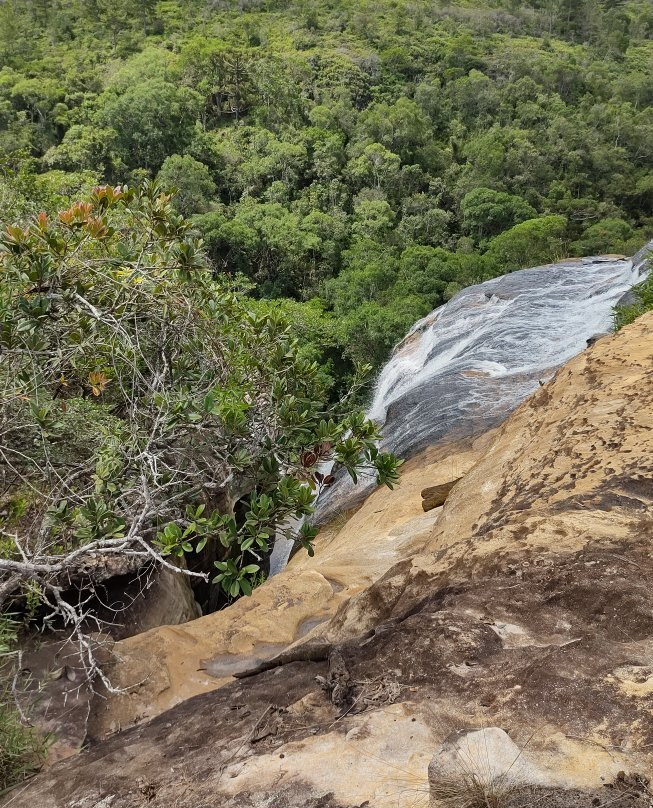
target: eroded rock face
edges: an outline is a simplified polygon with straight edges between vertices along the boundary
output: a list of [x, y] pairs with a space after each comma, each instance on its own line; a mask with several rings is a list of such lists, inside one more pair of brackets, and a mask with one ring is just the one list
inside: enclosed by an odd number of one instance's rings
[[[98, 682], [91, 682], [78, 645], [67, 630], [60, 629], [33, 636], [24, 641], [19, 676], [22, 686], [19, 692], [23, 710], [40, 732], [53, 740], [48, 745], [48, 762], [52, 763], [78, 752], [95, 724]], [[89, 638], [94, 655], [103, 669], [115, 667], [115, 657], [112, 652], [116, 639], [133, 636], [164, 623], [173, 626], [200, 617], [200, 610], [193, 596], [188, 577], [179, 572], [149, 565], [135, 572], [112, 576], [95, 584], [96, 612], [103, 630], [91, 632]]]
[[[11, 797], [11, 807], [154, 806], [249, 808], [351, 807], [398, 808], [429, 804], [428, 765], [448, 738], [499, 727], [525, 755], [531, 770], [505, 804], [587, 808], [594, 804], [649, 808], [653, 767], [653, 377], [653, 313], [612, 337], [603, 339], [567, 365], [509, 418], [484, 448], [468, 473], [428, 480], [407, 476], [412, 512], [399, 496], [391, 502], [373, 498], [340, 530], [323, 535], [321, 573], [299, 565], [260, 589], [259, 598], [271, 597], [291, 581], [310, 574], [329, 583], [323, 597], [333, 615], [304, 636], [296, 637], [276, 658], [252, 660], [251, 669], [145, 723], [122, 732], [40, 776]], [[421, 489], [463, 475], [440, 512], [421, 513]], [[371, 570], [367, 586], [347, 577], [347, 551], [362, 570], [365, 555]], [[177, 653], [196, 662], [190, 629], [206, 617], [179, 630]], [[280, 602], [268, 625], [268, 636], [279, 630], [292, 607]], [[216, 629], [223, 650], [229, 647], [226, 625]], [[234, 611], [234, 632], [246, 625], [244, 615]], [[263, 601], [242, 601], [239, 609], [263, 607]]]
[[153, 567], [139, 575], [127, 578], [115, 577], [106, 582], [103, 588], [103, 601], [108, 608], [100, 614], [107, 622], [111, 622], [111, 634], [116, 639], [121, 639], [141, 633], [162, 625], [177, 625], [201, 617], [201, 611], [194, 597], [189, 578], [181, 572], [177, 572], [170, 569]]

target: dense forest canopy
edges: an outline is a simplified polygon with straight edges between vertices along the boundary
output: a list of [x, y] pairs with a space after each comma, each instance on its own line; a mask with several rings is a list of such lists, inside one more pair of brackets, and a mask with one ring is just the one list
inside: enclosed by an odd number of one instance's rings
[[218, 271], [240, 277], [254, 297], [288, 299], [284, 306], [306, 339], [322, 343], [322, 359], [330, 360], [336, 376], [346, 375], [357, 358], [380, 364], [410, 324], [469, 283], [566, 254], [631, 253], [653, 234], [653, 6], [646, 0], [468, 0], [463, 2], [316, 0], [277, 3], [273, 0], [6, 0], [0, 8], [0, 149], [2, 153], [1, 219], [57, 208], [101, 181], [134, 184], [147, 176], [178, 189], [177, 210], [192, 218]]

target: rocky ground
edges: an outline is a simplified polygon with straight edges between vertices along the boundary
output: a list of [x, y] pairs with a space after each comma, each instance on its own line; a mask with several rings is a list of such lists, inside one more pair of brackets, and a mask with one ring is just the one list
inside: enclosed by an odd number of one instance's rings
[[[420, 489], [447, 481], [446, 458], [421, 458], [394, 495], [379, 491], [347, 522], [324, 532], [314, 566], [300, 561], [233, 609], [174, 629], [158, 630], [118, 643], [116, 670], [144, 673], [143, 685], [115, 702], [96, 703], [91, 727], [96, 737], [138, 719], [143, 708], [155, 717], [90, 744], [82, 754], [56, 765], [4, 798], [3, 806], [53, 808], [133, 808], [146, 805], [173, 808], [336, 808], [350, 806], [381, 808], [435, 805], [462, 808], [480, 782], [486, 805], [502, 808], [522, 806], [652, 806], [653, 798], [653, 694], [653, 315], [648, 315], [615, 336], [602, 339], [570, 363], [499, 428], [448, 470], [449, 480], [462, 476], [441, 510], [422, 512]], [[210, 654], [201, 674], [189, 674], [204, 653]]]
[[394, 491], [379, 490], [352, 516], [344, 515], [320, 532], [313, 559], [300, 552], [286, 570], [228, 609], [182, 625], [164, 626], [129, 638], [114, 645], [114, 663], [110, 670], [112, 681], [125, 690], [121, 695], [104, 694], [93, 702], [88, 729], [90, 735], [97, 738], [156, 715], [187, 698], [219, 687], [230, 681], [232, 674], [272, 657], [334, 616], [340, 605], [375, 582], [399, 561], [411, 557], [426, 545], [441, 511], [423, 512], [421, 492], [428, 483], [454, 479], [470, 469], [489, 440], [489, 435], [469, 443], [433, 449], [410, 462], [403, 474], [401, 487]]

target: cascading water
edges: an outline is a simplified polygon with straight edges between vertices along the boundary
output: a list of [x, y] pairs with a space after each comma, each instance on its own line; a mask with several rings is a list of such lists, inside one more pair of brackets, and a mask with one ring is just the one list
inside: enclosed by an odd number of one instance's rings
[[463, 290], [450, 301], [417, 323], [400, 343], [380, 375], [368, 416], [383, 424], [384, 446], [406, 457], [455, 434], [478, 434], [502, 419], [563, 364], [586, 347], [588, 338], [611, 330], [613, 308], [626, 291], [644, 277], [644, 258], [631, 259], [591, 258], [518, 271]]
[[[585, 348], [590, 337], [610, 331], [613, 308], [623, 295], [645, 277], [647, 253], [653, 242], [632, 259], [603, 257], [564, 261], [558, 264], [522, 270], [464, 289], [451, 300], [414, 325], [381, 372], [368, 415], [382, 425], [383, 446], [406, 458], [429, 446], [483, 432], [499, 423], [543, 382], [552, 376], [556, 369]], [[320, 498], [316, 520], [323, 523], [336, 512], [350, 507], [368, 493], [374, 482], [355, 486], [342, 474], [335, 485]], [[275, 553], [272, 575], [282, 569], [288, 559], [285, 550]]]

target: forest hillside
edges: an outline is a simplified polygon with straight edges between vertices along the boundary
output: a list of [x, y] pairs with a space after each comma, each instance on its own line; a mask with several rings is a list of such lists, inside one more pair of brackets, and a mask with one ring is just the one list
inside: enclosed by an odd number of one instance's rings
[[0, 6], [0, 137], [1, 169], [0, 220], [59, 207], [101, 182], [135, 184], [147, 176], [178, 190], [175, 207], [193, 221], [216, 268], [241, 282], [255, 298], [277, 298], [303, 338], [340, 382], [358, 360], [380, 365], [413, 322], [472, 282], [567, 256], [613, 252], [631, 255], [653, 234], [653, 9], [647, 0], [466, 0], [462, 2], [313, 0], [222, 2], [218, 0], [8, 0]]

